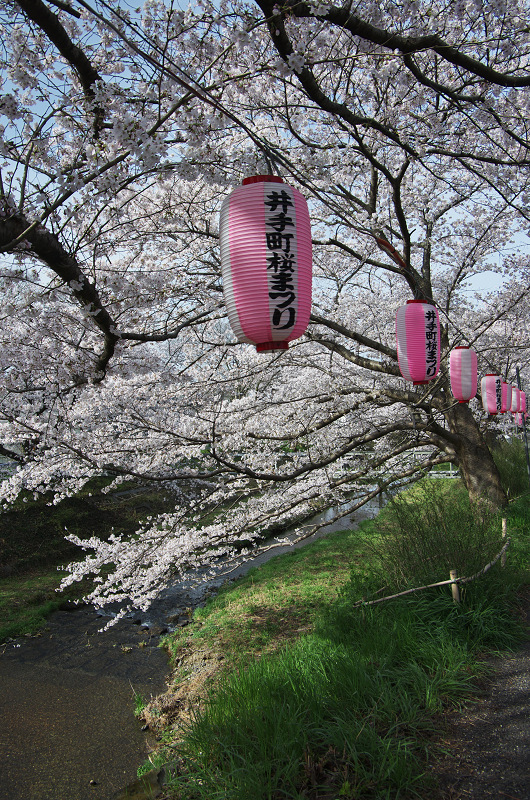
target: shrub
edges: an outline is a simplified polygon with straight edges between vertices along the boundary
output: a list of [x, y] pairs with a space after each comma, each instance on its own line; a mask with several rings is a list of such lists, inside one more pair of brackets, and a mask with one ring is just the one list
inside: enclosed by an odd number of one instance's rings
[[492, 451], [493, 458], [500, 474], [503, 487], [505, 491], [510, 499], [518, 497], [529, 491], [529, 481], [525, 450], [523, 442], [513, 437], [510, 441], [499, 442]]
[[502, 546], [501, 522], [497, 515], [489, 511], [483, 506], [475, 507], [471, 504], [463, 486], [460, 482], [425, 479], [410, 490], [395, 497], [380, 519], [378, 527], [381, 533], [372, 543], [377, 570], [380, 574], [380, 582], [392, 591], [448, 579], [450, 570], [456, 569], [459, 576], [468, 576], [477, 572], [497, 554]]

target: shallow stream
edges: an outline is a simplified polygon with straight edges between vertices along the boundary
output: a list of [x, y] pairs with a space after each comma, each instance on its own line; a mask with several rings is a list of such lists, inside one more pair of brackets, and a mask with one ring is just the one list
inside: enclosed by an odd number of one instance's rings
[[154, 625], [169, 630], [184, 622], [188, 617], [186, 609], [199, 607], [228, 580], [232, 580], [245, 574], [252, 568], [257, 567], [278, 555], [304, 546], [335, 531], [354, 528], [362, 521], [374, 517], [380, 509], [379, 500], [374, 500], [351, 514], [347, 511], [345, 515], [334, 521], [321, 527], [316, 533], [296, 544], [281, 544], [285, 541], [293, 542], [316, 525], [334, 518], [337, 512], [335, 508], [315, 515], [303, 524], [287, 530], [277, 537], [273, 537], [262, 546], [266, 549], [257, 556], [237, 559], [230, 563], [222, 562], [209, 568], [190, 573], [190, 581], [185, 583], [177, 580], [170, 583], [146, 612], [139, 612], [133, 615], [135, 619], [140, 619], [141, 623], [150, 627]]
[[[134, 715], [134, 696], [139, 695], [147, 699], [164, 691], [169, 672], [165, 654], [158, 646], [160, 633], [187, 622], [189, 608], [197, 607], [225, 581], [240, 576], [294, 545], [273, 546], [258, 556], [231, 565], [219, 564], [215, 574], [191, 590], [177, 582], [170, 584], [146, 613], [131, 615], [104, 633], [97, 633], [105, 621], [90, 607], [54, 613], [42, 632], [0, 646], [0, 800], [107, 800], [135, 778], [138, 765], [145, 760], [147, 753], [146, 735]], [[374, 503], [321, 528], [315, 535], [293, 546], [300, 547], [333, 531], [354, 527], [361, 520], [375, 515], [380, 507]], [[284, 533], [281, 538], [292, 541], [315, 524], [326, 520], [326, 515], [317, 515], [303, 526]], [[330, 510], [327, 519], [336, 515]]]

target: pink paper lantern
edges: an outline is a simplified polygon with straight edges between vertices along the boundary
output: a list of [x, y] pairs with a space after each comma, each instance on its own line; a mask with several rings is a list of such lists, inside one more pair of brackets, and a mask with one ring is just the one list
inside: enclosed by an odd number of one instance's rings
[[474, 350], [465, 346], [460, 346], [455, 348], [451, 352], [449, 361], [451, 390], [455, 398], [461, 403], [466, 403], [470, 400], [475, 397], [477, 390], [477, 356]]
[[504, 381], [502, 383], [501, 411], [501, 413], [505, 413], [511, 409], [512, 395], [512, 386]]
[[519, 409], [520, 397], [520, 391], [518, 387], [512, 386], [512, 398], [511, 405], [510, 409], [513, 414], [517, 413]]
[[521, 414], [526, 414], [526, 394], [525, 392], [521, 390], [520, 392], [519, 399], [519, 407], [518, 409]]
[[481, 383], [481, 389], [483, 408], [491, 415], [497, 414], [501, 411], [502, 401], [502, 377], [497, 375], [489, 374], [482, 378]]
[[255, 343], [257, 351], [288, 349], [288, 342], [301, 336], [307, 328], [311, 308], [312, 254], [309, 211], [305, 199], [300, 192], [284, 183], [280, 177], [267, 175], [248, 178], [223, 201], [220, 217], [220, 242], [224, 297], [230, 324], [239, 342]]
[[433, 305], [421, 300], [409, 300], [406, 305], [399, 308], [396, 315], [396, 332], [398, 363], [402, 376], [407, 380], [412, 380], [414, 385], [421, 385], [426, 384], [438, 374], [440, 365], [440, 331], [438, 310]]

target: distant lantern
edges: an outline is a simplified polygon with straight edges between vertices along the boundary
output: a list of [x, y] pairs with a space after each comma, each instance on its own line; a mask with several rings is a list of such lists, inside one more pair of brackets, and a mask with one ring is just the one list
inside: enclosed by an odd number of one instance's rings
[[520, 395], [520, 391], [518, 387], [512, 386], [512, 396], [511, 407], [510, 409], [513, 414], [515, 414], [519, 411]]
[[255, 343], [257, 352], [288, 349], [288, 342], [301, 336], [307, 328], [311, 309], [312, 253], [309, 211], [305, 199], [300, 192], [286, 184], [278, 176], [264, 175], [247, 178], [223, 202], [220, 215], [220, 242], [224, 297], [230, 324], [239, 342]]
[[466, 403], [470, 400], [475, 397], [477, 390], [477, 356], [474, 350], [465, 346], [460, 346], [453, 349], [450, 354], [450, 376], [451, 390], [455, 398], [461, 403]]
[[481, 383], [482, 404], [485, 411], [492, 415], [500, 413], [502, 405], [502, 379], [500, 375], [488, 374], [482, 378]]
[[520, 392], [519, 405], [519, 412], [522, 414], [526, 415], [526, 394], [525, 392], [521, 390]]
[[438, 311], [433, 305], [421, 300], [409, 300], [406, 305], [399, 308], [396, 317], [396, 331], [398, 362], [401, 373], [405, 379], [413, 381], [414, 386], [426, 384], [438, 374], [440, 366], [440, 328]]
[[511, 410], [512, 396], [512, 385], [502, 381], [501, 413], [505, 413]]

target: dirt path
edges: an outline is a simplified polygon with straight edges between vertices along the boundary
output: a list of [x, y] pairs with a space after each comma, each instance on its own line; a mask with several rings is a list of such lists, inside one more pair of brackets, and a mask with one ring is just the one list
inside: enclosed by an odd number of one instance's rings
[[59, 612], [51, 617], [41, 635], [0, 646], [0, 800], [109, 800], [112, 794], [135, 778], [137, 768], [147, 755], [146, 735], [134, 715], [134, 692], [148, 698], [164, 690], [168, 669], [166, 656], [158, 646], [158, 637], [130, 622], [122, 623], [104, 634], [97, 633], [103, 621], [87, 608], [70, 612]]
[[450, 754], [434, 769], [440, 785], [441, 800], [486, 800], [491, 797], [500, 800], [530, 800], [530, 596], [527, 592], [524, 602], [529, 638], [521, 648], [509, 656], [489, 660], [493, 671], [491, 678], [485, 683], [483, 696], [468, 706], [464, 712], [456, 715], [442, 744]]

